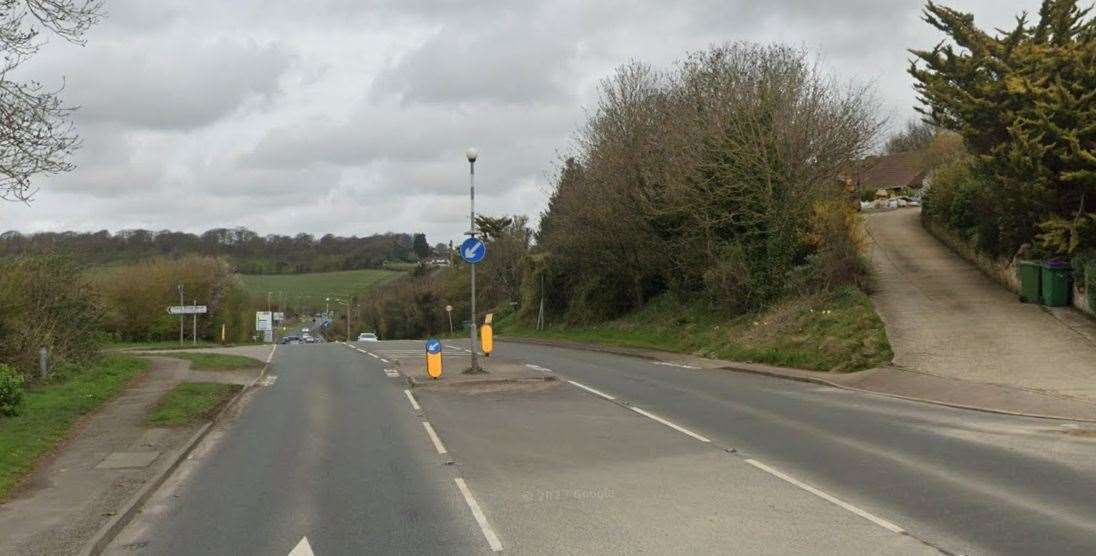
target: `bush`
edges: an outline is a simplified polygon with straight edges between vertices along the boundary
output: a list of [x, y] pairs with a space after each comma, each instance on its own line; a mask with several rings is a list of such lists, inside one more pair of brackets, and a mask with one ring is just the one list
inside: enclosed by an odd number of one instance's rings
[[7, 365], [0, 364], [0, 416], [13, 416], [17, 415], [22, 400], [23, 390], [23, 378]]

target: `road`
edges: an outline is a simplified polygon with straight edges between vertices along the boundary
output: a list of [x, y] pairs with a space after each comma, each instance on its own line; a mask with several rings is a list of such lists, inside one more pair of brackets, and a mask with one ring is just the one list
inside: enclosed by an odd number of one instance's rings
[[649, 360], [586, 351], [500, 342], [489, 364], [531, 365], [554, 382], [461, 388], [427, 387], [408, 393], [397, 360], [419, 358], [420, 342], [382, 342], [349, 347], [341, 343], [279, 347], [263, 387], [252, 390], [233, 416], [209, 436], [106, 551], [112, 554], [288, 554], [305, 539], [314, 554], [514, 552], [523, 554], [680, 553], [1092, 554], [1096, 545], [1096, 434], [1092, 427], [964, 411], [726, 371], [672, 367]]

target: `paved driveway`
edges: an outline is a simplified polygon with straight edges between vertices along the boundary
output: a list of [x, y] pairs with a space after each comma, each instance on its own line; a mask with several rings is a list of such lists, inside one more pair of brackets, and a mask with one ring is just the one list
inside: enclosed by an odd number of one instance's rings
[[867, 214], [866, 220], [872, 239], [871, 258], [878, 275], [877, 291], [873, 297], [895, 352], [895, 365], [905, 369], [966, 380], [1019, 387], [1096, 401], [1096, 345], [1038, 306], [1019, 303], [1016, 295], [996, 284], [929, 234], [921, 225], [919, 208]]

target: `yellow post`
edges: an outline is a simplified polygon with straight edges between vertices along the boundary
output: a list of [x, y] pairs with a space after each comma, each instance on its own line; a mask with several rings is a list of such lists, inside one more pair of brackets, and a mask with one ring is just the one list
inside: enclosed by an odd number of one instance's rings
[[485, 324], [480, 327], [480, 336], [481, 350], [485, 355], [486, 357], [490, 357], [493, 347], [493, 337], [492, 326], [489, 324]]
[[437, 380], [441, 375], [442, 371], [442, 357], [440, 353], [428, 353], [426, 356], [426, 362], [427, 372], [430, 377]]
[[223, 345], [225, 343], [226, 335], [226, 324], [222, 323], [221, 336], [221, 341]]

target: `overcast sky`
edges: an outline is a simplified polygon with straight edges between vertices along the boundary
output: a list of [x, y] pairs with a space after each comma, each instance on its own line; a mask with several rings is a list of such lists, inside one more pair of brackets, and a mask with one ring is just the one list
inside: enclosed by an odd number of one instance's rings
[[[83, 139], [74, 173], [37, 180], [41, 189], [32, 205], [0, 204], [0, 230], [180, 229], [195, 232], [214, 227], [246, 226], [260, 233], [364, 235], [389, 231], [425, 231], [431, 243], [452, 239], [468, 228], [466, 145], [477, 145], [477, 210], [491, 214], [538, 214], [546, 202], [548, 178], [592, 102], [598, 81], [632, 58], [666, 68], [689, 51], [726, 41], [782, 42], [820, 52], [828, 69], [841, 78], [874, 83], [887, 116], [898, 125], [911, 117], [914, 97], [906, 72], [909, 47], [927, 48], [942, 38], [918, 18], [922, 2], [913, 0], [486, 1], [374, 0], [105, 0], [109, 14], [80, 48], [55, 39], [23, 70], [48, 85], [65, 84], [65, 100], [81, 107], [75, 119]], [[1003, 26], [1022, 10], [1037, 11], [1038, 0], [946, 0], [942, 3], [974, 12], [980, 25]]]

